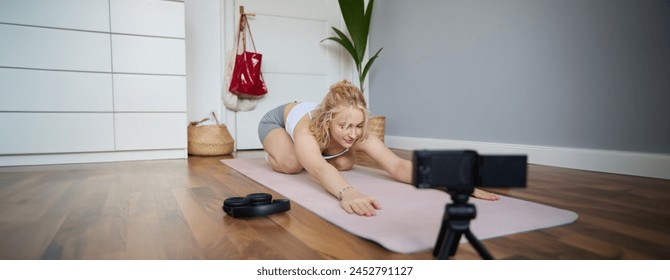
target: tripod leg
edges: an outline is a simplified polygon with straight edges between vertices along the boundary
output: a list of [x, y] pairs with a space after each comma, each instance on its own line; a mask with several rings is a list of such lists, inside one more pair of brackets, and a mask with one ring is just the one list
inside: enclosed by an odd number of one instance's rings
[[448, 222], [447, 217], [444, 217], [436, 243], [433, 252], [433, 257], [437, 257], [441, 249], [446, 238], [446, 234], [448, 230], [448, 226], [449, 220]]
[[487, 260], [491, 260], [495, 259], [492, 256], [481, 243], [472, 233], [469, 229], [464, 232], [467, 239], [470, 243], [480, 255], [483, 259]]
[[454, 255], [457, 249], [460, 240], [462, 235], [462, 231], [453, 230], [448, 228], [446, 231], [446, 237], [443, 241], [441, 246], [439, 248], [438, 254], [436, 255], [437, 259], [445, 260]]
[[449, 241], [451, 245], [448, 247], [446, 247], [450, 250], [448, 252], [450, 257], [455, 255], [463, 233], [462, 231], [454, 231], [453, 238], [449, 240], [447, 241]]

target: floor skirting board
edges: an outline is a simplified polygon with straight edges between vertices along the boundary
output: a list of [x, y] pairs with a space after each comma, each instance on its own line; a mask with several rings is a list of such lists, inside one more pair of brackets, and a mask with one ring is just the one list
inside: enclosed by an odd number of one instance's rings
[[187, 159], [187, 149], [169, 149], [167, 150], [147, 150], [125, 151], [98, 152], [82, 153], [37, 154], [9, 155], [0, 155], [0, 167], [7, 166], [47, 165], [58, 164], [91, 163], [106, 162], [129, 161], [151, 160], [172, 159]]
[[529, 163], [585, 170], [666, 179], [670, 179], [670, 155], [606, 150], [576, 148], [541, 146], [465, 141], [397, 136], [386, 136], [385, 143], [392, 148], [411, 150], [426, 149], [471, 149], [483, 154], [527, 154]]

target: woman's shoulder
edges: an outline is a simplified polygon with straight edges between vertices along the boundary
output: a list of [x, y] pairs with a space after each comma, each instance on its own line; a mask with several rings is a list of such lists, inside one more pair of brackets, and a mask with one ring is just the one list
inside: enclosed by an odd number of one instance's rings
[[366, 139], [364, 139], [355, 143], [353, 147], [355, 151], [356, 150], [368, 151], [372, 149], [383, 147], [387, 147], [386, 146], [382, 140], [377, 136], [372, 134], [368, 134]]

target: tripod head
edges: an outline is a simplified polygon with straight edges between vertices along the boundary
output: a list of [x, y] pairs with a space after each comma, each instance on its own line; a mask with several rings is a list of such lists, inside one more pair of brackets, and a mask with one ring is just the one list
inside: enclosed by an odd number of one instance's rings
[[447, 192], [450, 194], [452, 201], [453, 204], [456, 205], [463, 205], [467, 204], [471, 193], [463, 193], [455, 192], [451, 191], [453, 192]]

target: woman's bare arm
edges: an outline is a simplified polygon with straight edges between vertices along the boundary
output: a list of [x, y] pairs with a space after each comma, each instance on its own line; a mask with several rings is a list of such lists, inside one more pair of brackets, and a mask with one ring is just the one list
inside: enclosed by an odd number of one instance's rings
[[412, 162], [408, 160], [399, 157], [394, 153], [375, 135], [369, 135], [367, 139], [357, 144], [356, 149], [365, 152], [381, 166], [392, 178], [405, 183], [411, 183], [412, 177]]
[[344, 178], [337, 169], [326, 161], [321, 154], [318, 144], [312, 135], [307, 132], [297, 131], [295, 134], [295, 141], [297, 158], [308, 173], [317, 180], [322, 187], [331, 194], [339, 199], [342, 207], [347, 212], [367, 216], [374, 216], [381, 207], [378, 201], [374, 198], [360, 193], [354, 186], [352, 187]]
[[[394, 153], [375, 135], [369, 135], [368, 139], [359, 143], [357, 149], [364, 151], [371, 157], [393, 178], [399, 181], [411, 184], [412, 178], [412, 171], [413, 167], [411, 161], [400, 158]], [[497, 195], [477, 188], [475, 188], [472, 194], [473, 197], [486, 200], [498, 200], [501, 198]]]

